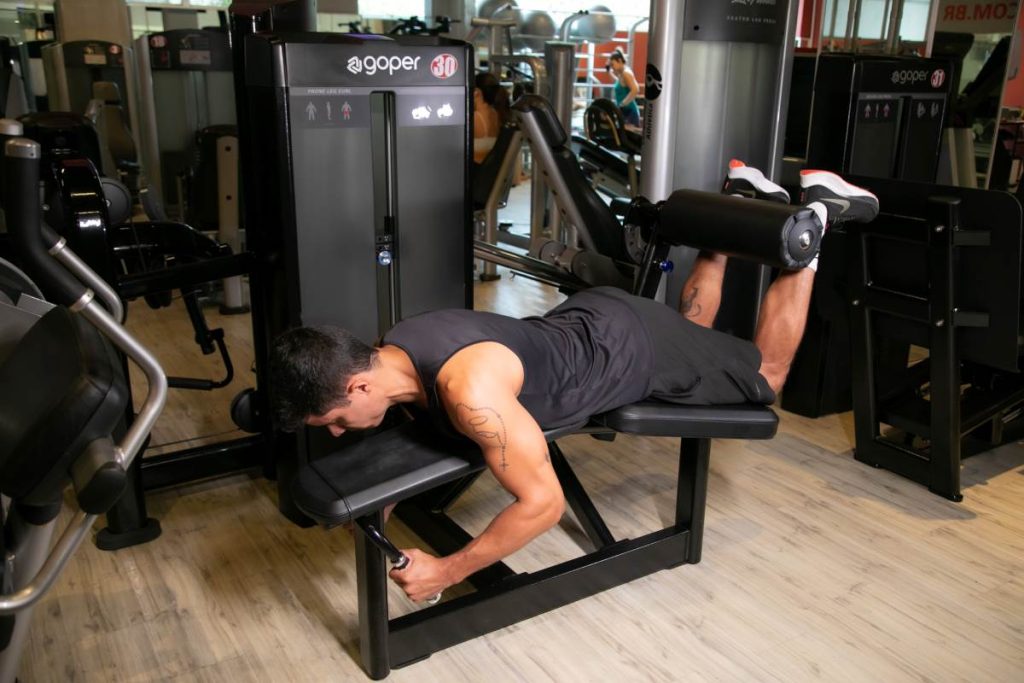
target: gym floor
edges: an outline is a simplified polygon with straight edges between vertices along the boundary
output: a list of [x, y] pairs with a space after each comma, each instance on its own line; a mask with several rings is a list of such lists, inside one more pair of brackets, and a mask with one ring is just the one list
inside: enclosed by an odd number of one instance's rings
[[[1015, 443], [969, 459], [963, 465], [964, 502], [951, 503], [896, 475], [854, 462], [851, 414], [811, 420], [780, 411], [779, 436], [768, 442], [716, 441], [712, 455], [703, 561], [657, 574], [440, 653], [391, 675], [394, 681], [885, 681], [1024, 681], [1024, 446]], [[105, 554], [86, 541], [35, 615], [21, 679], [32, 681], [365, 681], [357, 660], [357, 611], [352, 539], [347, 531], [296, 528], [277, 513], [274, 483], [242, 473], [150, 495], [150, 513], [162, 520], [163, 536], [147, 545]], [[636, 535], [667, 523], [674, 510], [676, 440], [621, 436], [611, 444], [576, 435], [559, 442], [617, 537]], [[239, 389], [251, 384], [248, 317], [223, 318], [210, 308], [210, 326], [225, 326], [238, 375], [231, 388], [211, 393], [175, 391], [153, 439], [172, 448], [197, 444], [190, 436], [229, 432], [228, 402]], [[219, 362], [198, 355], [181, 302], [164, 311], [150, 311], [140, 302], [130, 306], [130, 326], [152, 345], [170, 374], [220, 376]], [[520, 316], [542, 312], [559, 301], [557, 292], [503, 270], [500, 281], [476, 285], [477, 308]], [[559, 526], [509, 558], [511, 568], [529, 572], [581, 554], [588, 543], [570, 513]], [[453, 514], [471, 533], [479, 532], [510, 499], [487, 475], [456, 506]], [[419, 542], [396, 521], [388, 530], [403, 548]], [[392, 614], [417, 609], [392, 587]]]

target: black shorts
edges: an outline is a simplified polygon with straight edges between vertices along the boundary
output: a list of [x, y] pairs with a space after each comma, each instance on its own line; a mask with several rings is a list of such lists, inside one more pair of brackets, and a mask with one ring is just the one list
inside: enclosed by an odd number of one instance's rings
[[649, 397], [670, 402], [693, 405], [720, 405], [742, 403], [771, 404], [777, 397], [764, 377], [760, 373], [761, 353], [753, 343], [694, 323], [669, 306], [655, 301], [632, 298], [633, 307], [649, 331], [654, 345], [655, 367]]

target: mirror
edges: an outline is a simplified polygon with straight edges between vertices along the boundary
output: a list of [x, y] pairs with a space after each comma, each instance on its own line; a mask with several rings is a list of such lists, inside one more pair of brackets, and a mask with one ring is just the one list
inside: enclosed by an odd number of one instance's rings
[[1018, 139], [1022, 134], [1020, 127], [1021, 110], [1024, 105], [1024, 86], [1018, 73], [1020, 65], [1019, 36], [1019, 0], [940, 0], [932, 44], [932, 56], [950, 58], [954, 64], [953, 74], [956, 96], [952, 104], [945, 152], [949, 161], [942, 165], [939, 181], [962, 186], [995, 189], [1011, 189], [1019, 175]]

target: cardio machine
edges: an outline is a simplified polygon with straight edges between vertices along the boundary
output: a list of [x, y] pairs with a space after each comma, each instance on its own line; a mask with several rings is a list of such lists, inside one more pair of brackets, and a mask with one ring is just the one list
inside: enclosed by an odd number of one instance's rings
[[[141, 449], [166, 400], [166, 379], [157, 361], [120, 325], [124, 309], [107, 284], [67, 247], [66, 241], [44, 226], [38, 198], [40, 145], [17, 137], [5, 144], [4, 200], [8, 228], [23, 263], [36, 281], [52, 294], [53, 304], [38, 299], [39, 290], [25, 274], [0, 261], [0, 432], [0, 491], [11, 503], [2, 510], [3, 522], [0, 544], [5, 560], [0, 573], [0, 682], [15, 681], [34, 606], [47, 593], [100, 514], [110, 509], [127, 487], [131, 463]], [[150, 388], [137, 416], [125, 430], [122, 422], [129, 395], [120, 353], [142, 368]], [[57, 519], [69, 484], [78, 509], [51, 549]]]

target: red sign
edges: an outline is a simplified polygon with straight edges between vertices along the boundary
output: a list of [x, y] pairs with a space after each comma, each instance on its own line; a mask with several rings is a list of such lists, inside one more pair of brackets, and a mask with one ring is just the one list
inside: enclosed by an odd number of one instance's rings
[[430, 70], [432, 75], [440, 79], [447, 79], [454, 75], [458, 70], [458, 59], [453, 55], [446, 52], [435, 57], [430, 64]]
[[931, 84], [933, 88], [937, 88], [941, 87], [945, 80], [945, 71], [941, 69], [936, 69], [938, 70], [934, 71], [931, 77]]

